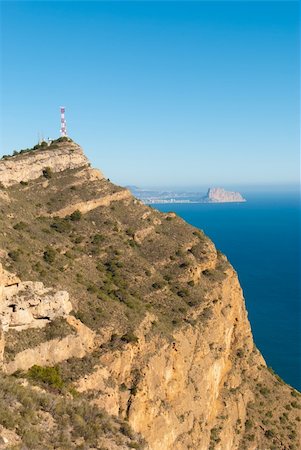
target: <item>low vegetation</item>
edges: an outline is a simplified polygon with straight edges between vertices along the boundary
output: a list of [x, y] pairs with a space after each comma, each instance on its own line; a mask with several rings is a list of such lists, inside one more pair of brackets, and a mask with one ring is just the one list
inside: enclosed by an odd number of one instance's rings
[[[5, 427], [16, 432], [22, 439], [22, 448], [45, 449], [49, 448], [68, 449], [106, 448], [100, 439], [105, 438], [121, 448], [143, 448], [143, 444], [124, 421], [109, 416], [90, 402], [97, 397], [93, 389], [81, 395], [75, 390], [76, 382], [95, 371], [103, 355], [117, 355], [124, 349], [138, 349], [143, 344], [138, 329], [148, 312], [155, 318], [145, 332], [143, 342], [163, 341], [165, 346], [174, 344], [176, 330], [196, 328], [200, 336], [204, 337], [210, 326], [218, 326], [217, 320], [226, 316], [228, 323], [233, 319], [233, 351], [229, 357], [229, 365], [241, 375], [241, 385], [225, 387], [223, 394], [225, 402], [230, 398], [240, 398], [243, 390], [250, 392], [254, 398], [248, 405], [246, 419], [236, 423], [235, 432], [241, 440], [241, 450], [247, 449], [259, 442], [263, 443], [262, 448], [277, 448], [280, 440], [297, 449], [295, 424], [300, 422], [300, 395], [285, 385], [281, 379], [264, 367], [259, 368], [256, 380], [250, 377], [247, 369], [255, 364], [248, 346], [236, 328], [238, 320], [233, 312], [232, 298], [223, 304], [221, 289], [231, 266], [218, 251], [214, 269], [210, 258], [215, 258], [215, 253], [203, 232], [183, 223], [181, 219], [172, 215], [165, 216], [133, 199], [118, 201], [83, 214], [76, 208], [65, 217], [58, 217], [58, 211], [68, 206], [110, 195], [122, 189], [105, 180], [88, 180], [79, 169], [67, 170], [61, 173], [53, 173], [45, 168], [43, 177], [35, 181], [12, 186], [4, 190], [12, 202], [1, 204], [0, 237], [1, 261], [5, 267], [25, 280], [42, 281], [47, 287], [68, 290], [74, 309], [72, 314], [96, 333], [98, 346], [83, 358], [71, 358], [52, 367], [33, 366], [28, 372], [8, 377], [2, 376], [0, 382], [0, 423]], [[43, 328], [6, 332], [5, 362], [13, 360], [17, 353], [51, 339], [60, 339], [76, 331], [63, 319], [57, 319]], [[125, 382], [116, 383], [118, 392], [125, 397], [138, 395], [142, 371], [137, 369]], [[227, 420], [222, 414], [210, 430], [210, 449], [220, 445]], [[218, 364], [227, 346], [224, 342], [217, 345], [211, 336], [207, 348], [204, 343], [204, 355]], [[201, 396], [197, 386], [193, 386], [197, 396]], [[48, 149], [60, 143], [57, 139]], [[110, 377], [105, 383], [115, 383]]]
[[[33, 389], [30, 385], [26, 386], [20, 376], [17, 378], [0, 375], [0, 423], [6, 428], [16, 433], [22, 441], [22, 445], [17, 445], [13, 447], [18, 450], [25, 449], [42, 450], [55, 448], [65, 450], [80, 448], [100, 448], [102, 438], [106, 438], [107, 442], [117, 442], [128, 447], [144, 449], [143, 441], [133, 432], [127, 432], [128, 424], [121, 420], [110, 417], [102, 410], [92, 405], [83, 397], [77, 393], [73, 395], [69, 393], [58, 395], [50, 390]], [[61, 389], [62, 381], [57, 370], [53, 368], [41, 368], [35, 365], [26, 376], [29, 381], [41, 383], [43, 385]]]
[[63, 142], [72, 142], [72, 139], [71, 139], [67, 137], [60, 137], [60, 138], [48, 142], [44, 141], [44, 140], [30, 148], [27, 148], [19, 150], [13, 150], [12, 155], [6, 155], [8, 154], [3, 155], [0, 159], [5, 160], [19, 155], [23, 155], [30, 152], [36, 151], [40, 151], [48, 149], [54, 149], [56, 148], [56, 144]]
[[28, 348], [32, 348], [44, 342], [54, 339], [61, 339], [71, 334], [76, 334], [75, 328], [71, 327], [65, 319], [61, 318], [57, 318], [49, 323], [43, 328], [30, 328], [22, 331], [18, 331], [11, 329], [6, 333], [6, 342], [4, 356], [6, 361], [13, 360], [16, 354]]

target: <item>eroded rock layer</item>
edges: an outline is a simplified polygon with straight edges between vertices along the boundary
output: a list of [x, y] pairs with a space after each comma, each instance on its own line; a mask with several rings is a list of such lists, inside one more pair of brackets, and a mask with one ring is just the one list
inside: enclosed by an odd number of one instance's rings
[[[300, 394], [286, 384], [269, 369], [254, 343], [237, 275], [227, 259], [201, 231], [187, 224], [173, 213], [163, 214], [139, 202], [126, 190], [111, 183], [87, 165], [76, 149], [73, 161], [69, 141], [52, 150], [50, 158], [54, 165], [51, 177], [42, 176], [40, 153], [29, 155], [32, 168], [27, 170], [26, 183], [19, 184], [25, 173], [21, 169], [25, 156], [19, 155], [10, 160], [10, 170], [20, 174], [12, 179], [2, 173], [0, 232], [0, 272], [0, 303], [1, 319], [0, 352], [3, 375], [0, 379], [0, 436], [7, 447], [43, 449], [48, 448], [98, 448], [110, 450], [132, 448], [155, 450], [232, 450], [298, 449], [300, 445]], [[70, 156], [69, 163], [58, 163], [62, 153]]]
[[88, 166], [89, 163], [80, 146], [71, 141], [55, 143], [30, 152], [4, 159], [0, 161], [0, 183], [6, 187], [21, 182], [27, 182], [38, 178], [43, 175], [43, 171], [49, 169], [53, 172], [60, 172], [67, 169], [72, 169], [85, 166]]

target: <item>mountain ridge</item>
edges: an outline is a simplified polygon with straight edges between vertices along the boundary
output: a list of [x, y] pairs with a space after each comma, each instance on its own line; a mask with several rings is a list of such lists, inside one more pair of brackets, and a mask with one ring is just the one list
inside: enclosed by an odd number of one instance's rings
[[[8, 440], [9, 445], [25, 445], [29, 448], [104, 448], [108, 449], [141, 448], [152, 450], [217, 449], [233, 449], [298, 448], [299, 432], [296, 425], [301, 407], [299, 393], [285, 384], [269, 370], [254, 343], [241, 289], [236, 273], [225, 256], [220, 253], [202, 231], [187, 224], [173, 213], [163, 214], [143, 204], [123, 188], [114, 185], [89, 166], [88, 160], [80, 158], [83, 165], [57, 165], [48, 172], [50, 158], [44, 168], [37, 157], [37, 168], [32, 152], [31, 159], [32, 178], [18, 180], [21, 175], [1, 188], [0, 257], [5, 273], [0, 279], [0, 306], [7, 305], [14, 324], [18, 318], [22, 330], [2, 327], [0, 343], [3, 395], [0, 399], [0, 436]], [[11, 280], [16, 280], [20, 283], [42, 283], [46, 289], [67, 292], [72, 306], [59, 317], [47, 317], [41, 328], [33, 328], [18, 311], [26, 311], [23, 288], [15, 292], [14, 303], [3, 303], [3, 297], [9, 293]], [[52, 423], [52, 436], [46, 433], [42, 423], [33, 427], [24, 420], [30, 412], [23, 397], [37, 387], [41, 390], [41, 395], [57, 404], [66, 403], [67, 412], [61, 406], [54, 410], [42, 403], [36, 408], [35, 420], [42, 416]], [[69, 141], [60, 143], [52, 152], [70, 152]], [[22, 390], [21, 414], [16, 412], [14, 396]], [[36, 293], [32, 284], [31, 299], [45, 304], [44, 294]], [[9, 161], [16, 169], [22, 156], [16, 155]], [[88, 409], [92, 407], [94, 416], [89, 416]], [[4, 411], [15, 417], [8, 420]], [[65, 413], [68, 426], [62, 420]], [[26, 437], [26, 428], [32, 435]]]

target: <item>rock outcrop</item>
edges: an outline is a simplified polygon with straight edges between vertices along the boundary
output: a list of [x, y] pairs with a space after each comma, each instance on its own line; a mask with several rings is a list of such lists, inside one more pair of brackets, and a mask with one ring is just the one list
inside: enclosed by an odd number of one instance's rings
[[99, 207], [104, 206], [109, 206], [113, 202], [129, 199], [131, 196], [130, 192], [126, 190], [118, 192], [108, 195], [83, 202], [75, 203], [52, 213], [52, 216], [57, 217], [65, 217], [71, 214], [75, 211], [80, 211], [83, 215]]
[[82, 150], [80, 146], [71, 141], [54, 143], [48, 147], [38, 150], [34, 150], [26, 153], [13, 156], [8, 159], [4, 159], [0, 160], [0, 183], [5, 187], [21, 182], [27, 182], [38, 178], [43, 175], [43, 171], [48, 168], [53, 172], [60, 172], [69, 169], [73, 169], [81, 167], [88, 166], [89, 162]]
[[236, 192], [228, 191], [222, 188], [209, 188], [207, 194], [203, 199], [203, 202], [208, 203], [217, 203], [238, 202], [243, 202], [247, 201], [243, 197], [239, 192]]
[[[77, 388], [80, 392], [97, 392], [95, 403], [112, 414], [128, 419], [133, 429], [143, 435], [151, 450], [180, 450], [192, 448], [203, 450], [209, 449], [212, 444], [210, 430], [222, 425], [218, 445], [214, 448], [222, 450], [231, 450], [239, 447], [240, 436], [232, 431], [237, 421], [244, 424], [246, 419], [246, 404], [254, 398], [252, 391], [246, 386], [242, 388], [243, 381], [241, 375], [242, 370], [246, 372], [245, 376], [252, 376], [258, 366], [265, 367], [265, 362], [259, 353], [254, 350], [252, 336], [242, 299], [242, 292], [235, 272], [230, 267], [222, 283], [217, 283], [206, 299], [206, 303], [191, 313], [188, 323], [183, 324], [173, 335], [171, 343], [157, 336], [150, 339], [149, 334], [158, 317], [148, 314], [135, 333], [138, 339], [137, 344], [128, 344], [124, 349], [105, 353], [100, 359], [92, 374], [78, 381]], [[244, 359], [237, 364], [237, 352], [243, 348]], [[252, 358], [254, 366], [249, 367], [245, 359]], [[225, 384], [228, 390], [233, 391], [233, 395], [226, 395]]]
[[23, 282], [16, 276], [4, 270], [0, 263], [0, 324], [4, 332], [10, 329], [23, 330], [28, 328], [43, 327], [52, 320], [59, 317], [66, 317], [72, 309], [72, 305], [69, 299], [69, 295], [67, 291], [56, 291], [51, 288], [45, 288], [42, 282], [33, 282], [31, 281]]
[[51, 339], [38, 345], [38, 346], [26, 349], [16, 354], [12, 361], [6, 362], [3, 366], [3, 371], [8, 374], [14, 373], [19, 370], [27, 370], [34, 365], [45, 366], [53, 366], [60, 362], [73, 357], [82, 358], [88, 353], [92, 352], [95, 346], [95, 333], [78, 320], [71, 316], [67, 316], [67, 323], [73, 327], [75, 331], [62, 338]]
[[[136, 200], [127, 190], [114, 185], [90, 168], [80, 150], [71, 151], [67, 142], [62, 147], [29, 153], [0, 162], [0, 181], [7, 186], [0, 198], [0, 257], [5, 270], [0, 266], [0, 362], [4, 374], [0, 375], [0, 425], [16, 434], [15, 439], [31, 449], [54, 448], [104, 448], [108, 450], [135, 448], [150, 450], [235, 450], [296, 449], [300, 447], [300, 431], [295, 424], [300, 422], [301, 398], [298, 392], [287, 385], [269, 369], [254, 343], [237, 274], [227, 260], [201, 230], [194, 228], [172, 213], [162, 214]], [[213, 189], [208, 192], [209, 201], [243, 201], [239, 194]], [[35, 398], [32, 393], [42, 391], [43, 396], [35, 406], [43, 408], [33, 425], [24, 422], [23, 417], [34, 412], [28, 398]], [[49, 436], [39, 422], [44, 413], [54, 425]], [[46, 179], [38, 179], [45, 163], [56, 175]], [[69, 170], [74, 151], [78, 156], [78, 165]], [[50, 160], [41, 162], [41, 155], [51, 151]], [[62, 153], [69, 155], [63, 165], [58, 161]], [[22, 393], [16, 382], [21, 376], [24, 383]], [[28, 432], [35, 433], [39, 429], [39, 438], [26, 437]], [[45, 249], [51, 249], [51, 258], [45, 258]], [[21, 369], [23, 373], [16, 378], [10, 375]], [[4, 171], [4, 165], [9, 164], [10, 176]], [[16, 182], [34, 180], [27, 185]], [[22, 420], [15, 420], [21, 410]], [[6, 391], [1, 402], [1, 389]], [[65, 425], [69, 415], [73, 421]], [[82, 214], [71, 214], [78, 209]]]

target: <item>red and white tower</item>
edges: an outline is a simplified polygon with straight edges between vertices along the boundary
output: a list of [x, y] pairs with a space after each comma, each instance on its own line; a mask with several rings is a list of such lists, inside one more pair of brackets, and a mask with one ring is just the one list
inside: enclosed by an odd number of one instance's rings
[[60, 133], [62, 137], [65, 136], [67, 136], [66, 122], [65, 117], [65, 107], [61, 107], [60, 109], [61, 117], [61, 124]]

